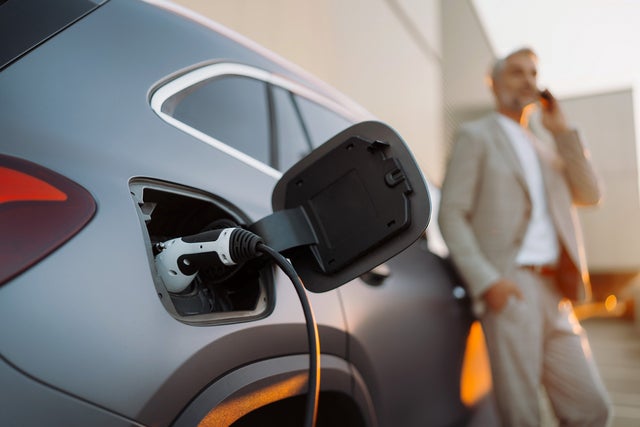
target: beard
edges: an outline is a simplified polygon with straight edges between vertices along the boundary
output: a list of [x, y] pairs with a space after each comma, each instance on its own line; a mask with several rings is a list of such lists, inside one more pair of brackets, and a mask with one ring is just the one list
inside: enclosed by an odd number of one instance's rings
[[498, 102], [501, 107], [514, 112], [519, 112], [523, 111], [526, 107], [536, 102], [537, 98], [533, 95], [529, 96], [525, 95], [519, 95], [510, 93], [506, 93], [502, 92], [502, 93], [497, 94], [497, 98]]

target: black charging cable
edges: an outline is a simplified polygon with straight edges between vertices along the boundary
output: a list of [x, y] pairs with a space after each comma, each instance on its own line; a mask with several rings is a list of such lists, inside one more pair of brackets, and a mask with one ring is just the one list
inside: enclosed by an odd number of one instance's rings
[[259, 243], [256, 249], [272, 258], [273, 260], [292, 281], [301, 303], [306, 322], [310, 361], [309, 364], [309, 373], [304, 426], [310, 427], [315, 426], [317, 415], [317, 411], [319, 396], [320, 374], [320, 346], [317, 325], [306, 291], [295, 270], [289, 261], [276, 251], [263, 243]]
[[296, 271], [290, 262], [278, 252], [264, 243], [261, 237], [247, 230], [241, 229], [235, 230], [230, 243], [230, 254], [234, 260], [249, 259], [261, 253], [271, 258], [289, 278], [294, 286], [304, 313], [307, 332], [310, 359], [309, 363], [308, 386], [304, 426], [309, 427], [315, 426], [318, 408], [320, 381], [320, 348], [319, 335], [316, 320], [305, 289]]

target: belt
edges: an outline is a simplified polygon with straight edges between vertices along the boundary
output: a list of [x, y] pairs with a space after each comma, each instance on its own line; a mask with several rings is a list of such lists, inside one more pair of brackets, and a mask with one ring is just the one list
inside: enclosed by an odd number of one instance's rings
[[557, 269], [555, 265], [551, 265], [520, 265], [519, 268], [528, 270], [538, 274], [542, 276], [555, 276], [557, 272]]

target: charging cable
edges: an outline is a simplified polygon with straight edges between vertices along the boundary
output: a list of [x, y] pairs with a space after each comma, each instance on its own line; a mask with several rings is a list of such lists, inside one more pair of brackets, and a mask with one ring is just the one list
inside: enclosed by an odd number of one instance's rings
[[309, 301], [304, 287], [291, 263], [279, 253], [263, 243], [257, 244], [257, 250], [271, 257], [273, 260], [289, 278], [292, 282], [300, 300], [304, 314], [307, 328], [307, 334], [309, 346], [309, 375], [304, 426], [315, 426], [319, 396], [320, 374], [320, 347], [318, 330], [313, 311]]
[[159, 252], [155, 259], [156, 268], [166, 287], [171, 293], [179, 293], [188, 287], [201, 268], [213, 265], [233, 266], [264, 255], [269, 256], [291, 280], [301, 303], [305, 319], [309, 349], [309, 365], [308, 386], [304, 426], [313, 427], [316, 423], [320, 383], [320, 346], [317, 324], [305, 289], [292, 264], [278, 252], [265, 244], [260, 236], [239, 227], [232, 227], [223, 229], [210, 230], [195, 235], [176, 238], [156, 245]]

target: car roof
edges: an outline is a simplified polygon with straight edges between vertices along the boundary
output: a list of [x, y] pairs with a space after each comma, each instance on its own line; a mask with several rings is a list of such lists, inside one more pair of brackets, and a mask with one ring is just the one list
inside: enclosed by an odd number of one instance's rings
[[65, 0], [61, 1], [41, 0], [0, 0], [0, 40], [4, 41], [0, 45], [0, 70], [4, 68], [57, 33], [92, 11], [108, 0]]

